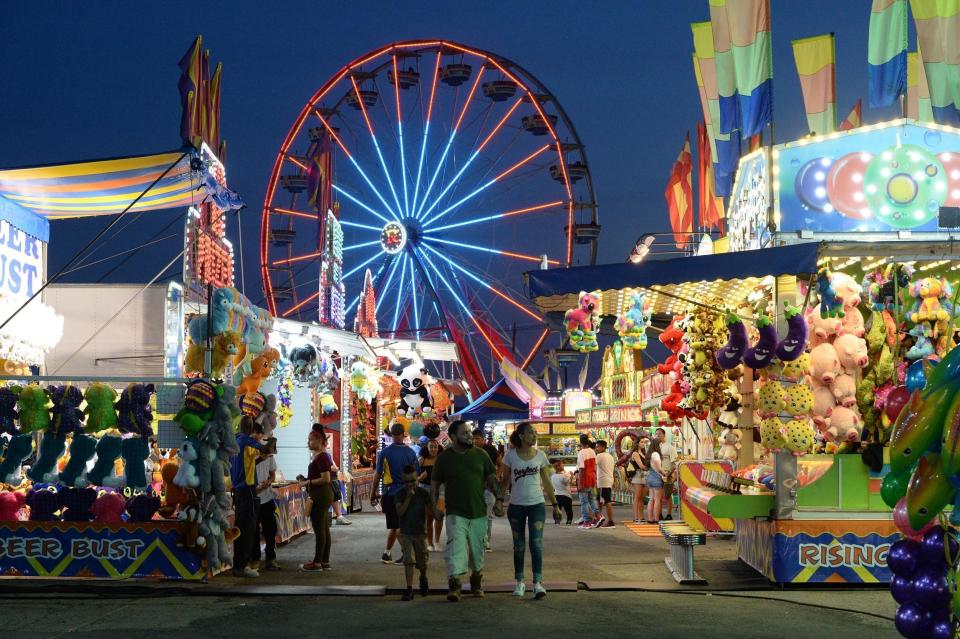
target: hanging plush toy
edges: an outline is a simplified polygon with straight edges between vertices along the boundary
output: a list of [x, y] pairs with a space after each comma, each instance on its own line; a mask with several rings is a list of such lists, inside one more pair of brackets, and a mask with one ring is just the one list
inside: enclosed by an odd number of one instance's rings
[[645, 349], [647, 345], [646, 329], [652, 324], [648, 306], [643, 293], [638, 291], [633, 291], [630, 295], [631, 304], [625, 313], [620, 314], [617, 318], [614, 325], [625, 347], [629, 349]]
[[259, 390], [263, 383], [273, 372], [280, 358], [280, 352], [273, 348], [266, 348], [250, 362], [250, 371], [243, 379], [237, 388], [237, 392], [241, 394], [255, 392]]
[[599, 323], [598, 317], [601, 295], [601, 291], [595, 291], [591, 293], [580, 291], [577, 308], [566, 311], [564, 318], [568, 338], [573, 349], [582, 352], [591, 352], [599, 349], [596, 337]]
[[755, 370], [762, 369], [772, 364], [774, 357], [774, 353], [777, 346], [777, 333], [776, 328], [771, 319], [765, 315], [760, 315], [756, 322], [759, 333], [759, 338], [756, 344], [745, 351], [743, 360], [746, 365]]
[[121, 433], [137, 435], [148, 439], [154, 435], [152, 427], [153, 416], [150, 404], [151, 396], [155, 391], [154, 384], [130, 384], [124, 389], [116, 406], [118, 417], [118, 427]]
[[86, 404], [84, 411], [86, 418], [85, 432], [95, 434], [117, 427], [118, 421], [115, 405], [117, 398], [117, 393], [110, 385], [94, 381], [84, 392], [84, 397]]
[[426, 370], [416, 365], [408, 365], [402, 372], [399, 378], [400, 388], [400, 400], [397, 410], [399, 414], [412, 416], [432, 407], [429, 390], [429, 377]]
[[184, 406], [176, 415], [174, 419], [181, 427], [188, 437], [198, 435], [206, 422], [213, 418], [214, 405], [218, 397], [217, 388], [205, 380], [199, 380], [190, 384], [186, 390], [184, 400]]
[[316, 374], [316, 365], [318, 358], [318, 354], [316, 348], [310, 344], [306, 344], [292, 349], [289, 354], [289, 359], [293, 370], [292, 371], [294, 379], [301, 383], [308, 383]]
[[817, 275], [817, 282], [818, 292], [820, 299], [820, 317], [825, 318], [844, 317], [843, 300], [834, 288], [832, 274], [828, 268], [822, 268]]
[[351, 390], [364, 402], [369, 403], [375, 398], [379, 389], [379, 371], [365, 362], [358, 360], [352, 365], [351, 372]]
[[40, 443], [38, 458], [27, 474], [34, 482], [52, 481], [56, 477], [55, 469], [57, 460], [63, 453], [66, 447], [66, 435], [82, 432], [82, 422], [83, 414], [79, 407], [83, 400], [83, 395], [77, 387], [70, 385], [48, 387], [47, 394], [53, 400], [52, 417], [48, 430], [44, 433]]
[[15, 436], [19, 434], [16, 424], [18, 417], [16, 407], [20, 393], [22, 389], [20, 386], [6, 386], [0, 388], [0, 434], [7, 434], [11, 436]]
[[749, 341], [746, 327], [740, 317], [733, 313], [727, 313], [725, 320], [728, 332], [728, 342], [716, 351], [715, 357], [721, 369], [726, 370], [731, 370], [740, 364], [749, 345]]
[[17, 404], [20, 421], [20, 431], [24, 434], [45, 431], [49, 426], [50, 422], [49, 405], [49, 396], [46, 390], [36, 385], [29, 385], [22, 390], [18, 398]]
[[776, 346], [775, 353], [780, 362], [793, 362], [802, 356], [805, 350], [807, 342], [808, 327], [799, 307], [792, 306], [784, 302], [786, 320], [788, 327], [788, 332]]

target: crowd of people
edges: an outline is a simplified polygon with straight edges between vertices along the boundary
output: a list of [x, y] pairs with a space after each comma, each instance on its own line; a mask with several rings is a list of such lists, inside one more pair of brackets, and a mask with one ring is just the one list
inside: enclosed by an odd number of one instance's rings
[[[485, 438], [483, 428], [470, 429], [464, 420], [450, 423], [445, 448], [434, 438], [415, 448], [406, 444], [407, 434], [403, 424], [393, 422], [389, 429], [390, 442], [377, 455], [370, 504], [382, 511], [387, 529], [382, 562], [404, 566], [405, 586], [403, 600], [414, 598], [414, 576], [422, 597], [430, 593], [427, 572], [430, 553], [444, 549], [447, 579], [447, 600], [460, 601], [467, 580], [471, 597], [483, 597], [483, 573], [485, 554], [490, 551], [494, 517], [507, 517], [512, 534], [515, 584], [514, 596], [525, 597], [525, 556], [529, 549], [535, 600], [547, 595], [543, 582], [543, 533], [549, 513], [556, 525], [573, 525], [573, 489], [578, 495], [580, 510], [579, 529], [614, 528], [613, 491], [616, 461], [604, 440], [594, 441], [582, 434], [575, 472], [567, 473], [560, 458], [549, 459], [537, 446], [537, 432], [529, 421], [516, 425], [506, 445], [497, 446]], [[244, 417], [237, 438], [239, 452], [232, 462], [231, 477], [234, 489], [235, 522], [241, 533], [234, 543], [234, 575], [256, 578], [259, 569], [280, 570], [276, 552], [277, 525], [274, 486], [277, 472], [275, 440], [259, 423]], [[315, 539], [313, 559], [299, 566], [302, 571], [331, 571], [331, 524], [350, 525], [341, 512], [337, 465], [327, 449], [329, 436], [320, 424], [314, 424], [306, 441], [311, 454], [306, 476], [296, 478], [308, 496], [307, 507]], [[634, 492], [633, 516], [636, 523], [670, 519], [677, 453], [660, 427], [652, 439], [645, 434], [635, 441], [624, 469]], [[399, 543], [401, 556], [394, 558], [393, 547]], [[439, 537], [446, 527], [446, 540]]]

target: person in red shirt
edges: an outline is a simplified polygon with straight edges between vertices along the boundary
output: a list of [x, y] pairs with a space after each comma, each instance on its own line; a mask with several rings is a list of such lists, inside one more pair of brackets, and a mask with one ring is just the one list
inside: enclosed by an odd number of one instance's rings
[[313, 456], [309, 465], [307, 478], [298, 477], [301, 488], [307, 489], [312, 502], [311, 510], [309, 514], [315, 535], [315, 551], [313, 560], [301, 565], [301, 570], [310, 571], [330, 570], [330, 557], [331, 541], [330, 526], [331, 522], [330, 511], [334, 498], [331, 486], [332, 475], [331, 470], [332, 460], [325, 451], [327, 436], [320, 424], [314, 424], [308, 438], [308, 446]]
[[600, 513], [596, 495], [597, 479], [596, 454], [588, 435], [582, 434], [580, 438], [581, 449], [577, 457], [578, 478], [577, 483], [581, 512], [581, 519], [580, 528], [590, 528], [597, 527], [603, 524], [605, 519]]

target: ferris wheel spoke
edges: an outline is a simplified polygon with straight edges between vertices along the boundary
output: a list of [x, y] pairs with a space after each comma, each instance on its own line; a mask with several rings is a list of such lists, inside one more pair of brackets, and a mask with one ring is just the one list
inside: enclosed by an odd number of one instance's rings
[[[506, 251], [494, 248], [475, 245], [457, 241], [443, 239], [432, 235], [423, 237], [424, 241], [431, 242], [437, 242], [462, 248], [490, 253], [527, 261], [541, 263], [541, 258], [536, 256], [523, 254], [510, 251]], [[560, 265], [557, 260], [547, 259], [549, 265]]]
[[[415, 265], [411, 262], [410, 269], [411, 303], [411, 305], [414, 317], [414, 332], [416, 341], [420, 339], [420, 319], [418, 305], [416, 282], [415, 276], [416, 272]], [[408, 261], [412, 261], [408, 254], [403, 255]]]
[[[354, 77], [350, 78], [359, 105], [380, 163], [398, 211], [403, 212], [399, 199], [383, 155], [371, 121], [360, 93], [359, 87]], [[397, 215], [398, 219], [403, 215]]]
[[401, 167], [401, 178], [403, 191], [404, 205], [403, 212], [409, 216], [409, 206], [405, 159], [405, 155], [403, 135], [403, 120], [401, 108], [400, 93], [400, 81], [398, 76], [397, 59], [394, 54], [392, 61], [395, 92], [396, 109], [398, 129], [398, 143], [400, 151]]
[[336, 184], [332, 184], [332, 188], [365, 210], [384, 222], [389, 224], [390, 220], [357, 198], [341, 187]]
[[424, 245], [429, 251], [442, 259], [448, 264], [500, 298], [506, 301], [534, 319], [542, 322], [543, 318], [517, 302], [513, 299], [462, 266], [428, 245]]
[[348, 251], [370, 246], [380, 245], [380, 240], [378, 238], [377, 240], [342, 247], [342, 250], [344, 253]]
[[459, 170], [434, 199], [430, 207], [418, 214], [418, 219], [426, 218], [440, 203], [445, 195], [457, 184], [459, 180], [477, 157], [491, 140], [493, 139], [521, 103], [521, 99], [518, 99], [476, 149], [472, 152]]
[[417, 176], [414, 182], [413, 207], [416, 208], [420, 185], [425, 154], [434, 104], [436, 87], [439, 72], [441, 57], [441, 52], [438, 50], [431, 87], [426, 118], [424, 128], [420, 154], [417, 171]]
[[305, 173], [309, 170], [307, 166], [297, 158], [289, 153], [284, 154], [284, 159], [290, 162], [304, 171]]
[[[395, 274], [400, 260], [398, 259], [392, 259], [387, 279], [382, 290], [384, 293], [390, 289], [390, 285]], [[377, 300], [375, 307], [375, 312], [378, 313], [380, 308], [387, 296], [386, 294], [381, 294]]]
[[323, 252], [316, 252], [310, 254], [294, 256], [292, 257], [279, 259], [271, 263], [270, 266], [279, 266], [311, 259], [315, 259], [320, 256]]
[[[356, 160], [341, 140], [340, 137], [318, 110], [314, 109], [314, 113], [320, 120], [326, 129], [328, 133], [336, 142], [355, 169], [381, 202], [386, 210], [391, 213], [395, 219], [400, 219], [398, 214], [394, 211], [380, 192], [375, 186]], [[333, 188], [337, 188], [335, 184]]]
[[282, 317], [288, 317], [295, 312], [307, 304], [317, 299], [320, 294], [319, 289], [318, 291], [289, 309], [282, 313]]
[[315, 221], [319, 219], [319, 215], [316, 213], [310, 213], [283, 208], [275, 207], [271, 207], [269, 212], [281, 215], [310, 219]]
[[440, 172], [445, 165], [445, 162], [463, 119], [466, 114], [484, 71], [482, 67], [477, 75], [465, 101], [462, 109], [451, 131], [439, 161], [424, 193], [423, 198], [414, 214], [415, 218], [421, 218], [421, 212], [427, 201], [429, 194], [433, 187]]
[[561, 199], [556, 201], [508, 211], [487, 216], [481, 217], [443, 226], [430, 228], [430, 233], [436, 233], [456, 228], [463, 227], [503, 218], [528, 214], [542, 211], [562, 206], [564, 203]]
[[339, 222], [341, 225], [356, 228], [374, 231], [378, 233], [382, 231], [382, 228], [354, 222], [340, 219]]
[[477, 321], [472, 311], [462, 299], [460, 295], [451, 285], [440, 270], [432, 262], [426, 252], [421, 250], [420, 255], [449, 292], [454, 299], [463, 310], [483, 337], [493, 352], [499, 359], [503, 359], [503, 354], [498, 350], [495, 344]]
[[428, 228], [434, 222], [482, 192], [494, 184], [528, 163], [550, 148], [550, 145], [545, 145], [535, 151], [509, 168], [499, 174], [442, 211], [423, 222], [423, 227]]
[[405, 292], [405, 277], [408, 264], [408, 257], [406, 254], [402, 254], [401, 258], [397, 261], [401, 261], [401, 271], [399, 283], [397, 287], [397, 292], [393, 316], [392, 326], [394, 335], [395, 337], [398, 321], [399, 313], [402, 303], [402, 299]]
[[378, 250], [373, 256], [356, 266], [342, 276], [342, 281], [346, 281], [350, 277], [371, 263], [378, 258], [382, 257], [382, 253]]

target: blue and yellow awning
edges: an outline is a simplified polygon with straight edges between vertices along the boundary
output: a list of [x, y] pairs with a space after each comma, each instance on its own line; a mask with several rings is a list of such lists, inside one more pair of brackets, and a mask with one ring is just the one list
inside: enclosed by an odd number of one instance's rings
[[167, 153], [60, 165], [0, 170], [0, 195], [32, 212], [50, 219], [56, 219], [118, 214], [124, 210], [162, 174], [174, 165], [130, 210], [136, 212], [183, 207], [201, 202], [207, 193], [200, 189], [199, 174], [190, 171], [191, 152], [176, 151]]

